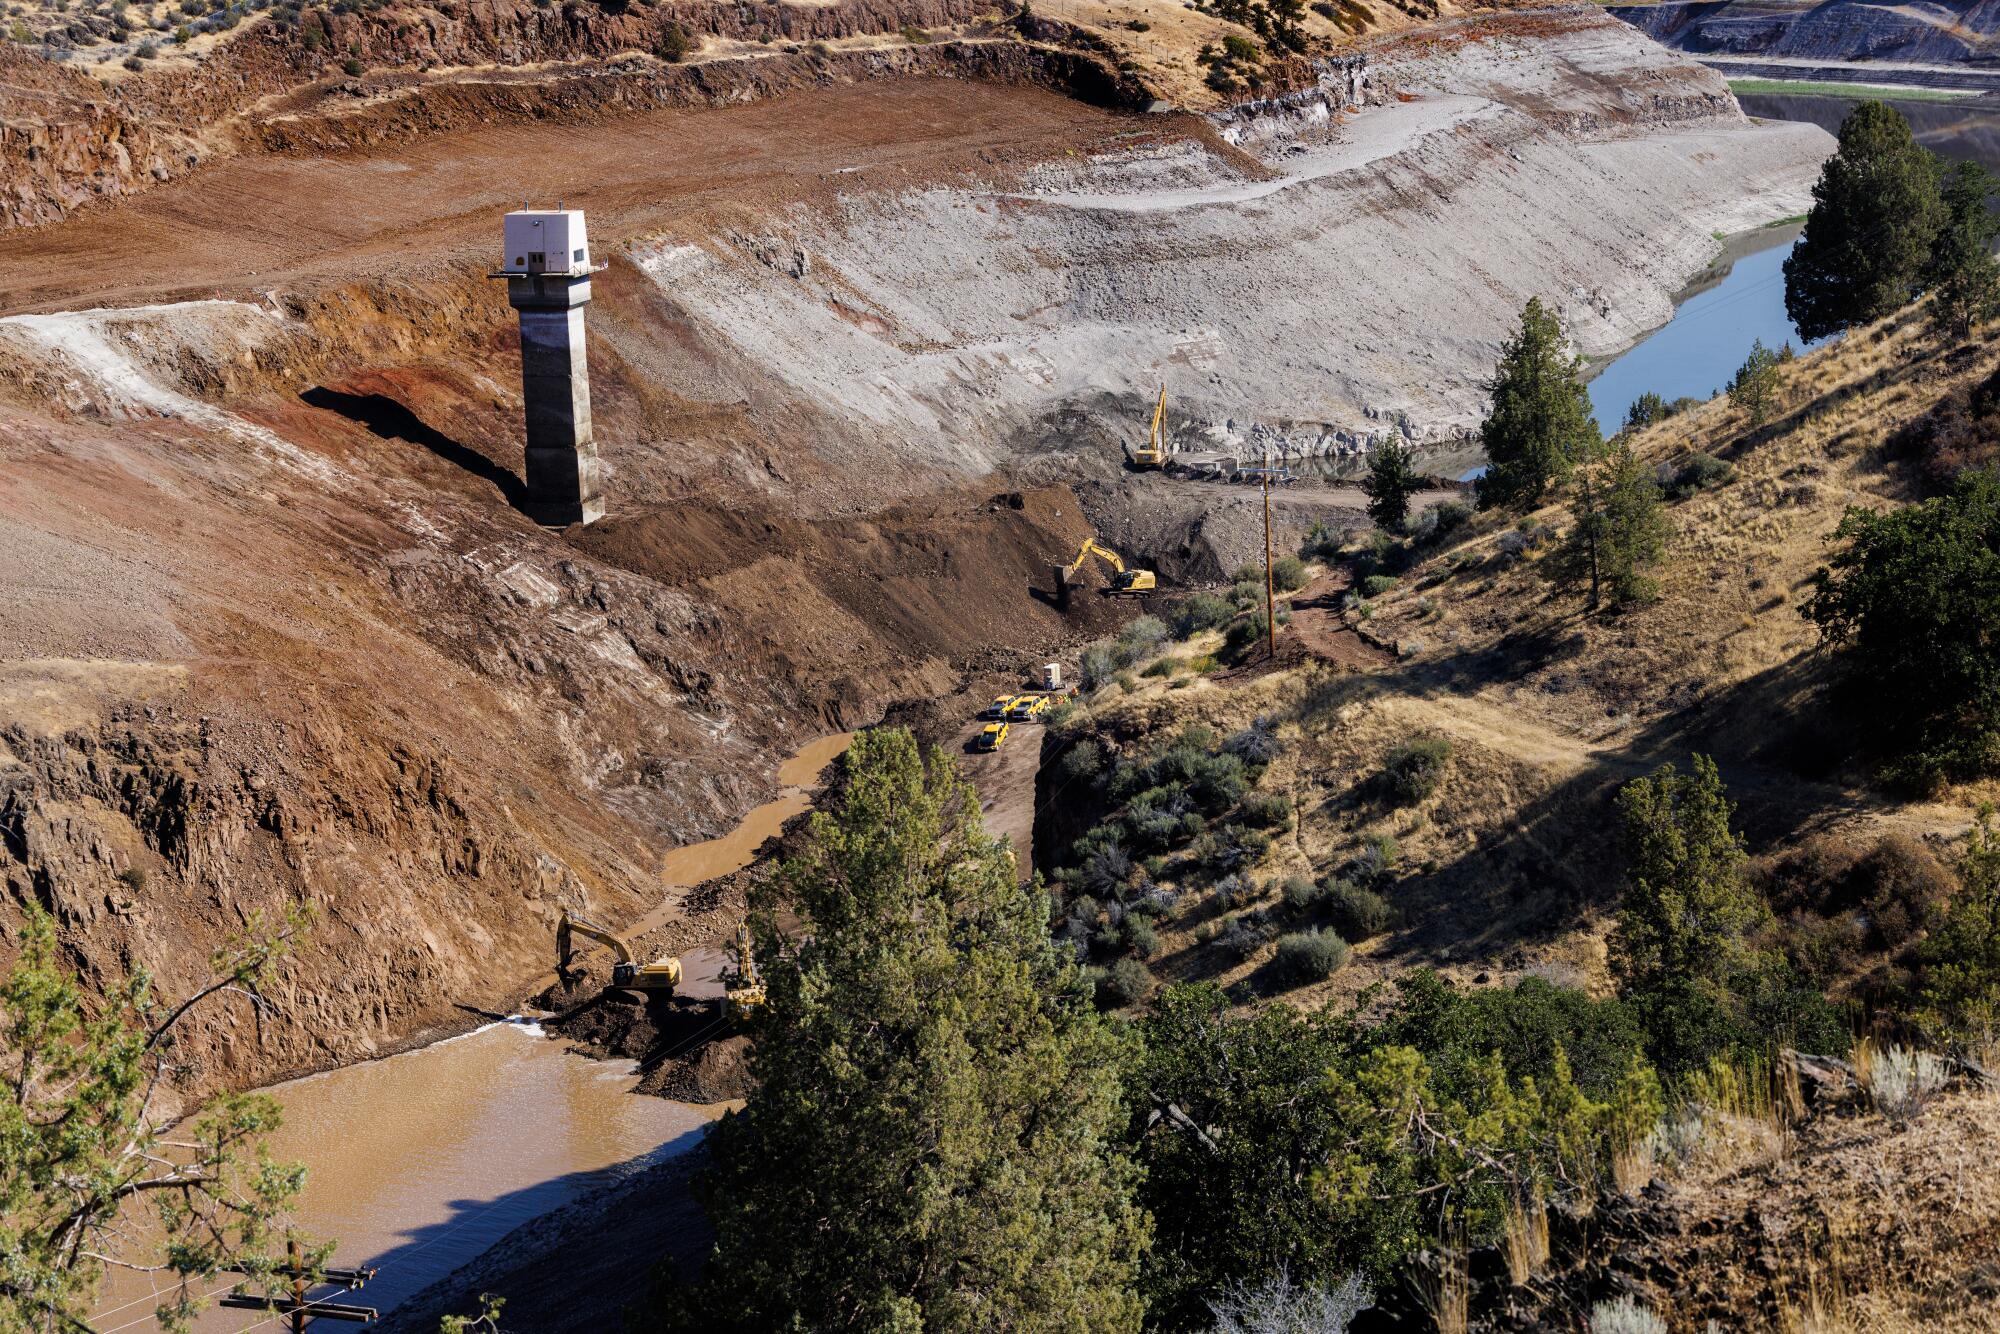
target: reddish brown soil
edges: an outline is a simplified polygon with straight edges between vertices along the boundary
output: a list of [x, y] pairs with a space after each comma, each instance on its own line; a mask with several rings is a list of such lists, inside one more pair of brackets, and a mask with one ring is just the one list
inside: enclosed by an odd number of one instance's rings
[[231, 160], [61, 225], [15, 235], [0, 252], [0, 313], [120, 305], [342, 283], [365, 273], [387, 283], [490, 263], [494, 214], [529, 198], [586, 208], [599, 254], [638, 233], [701, 233], [719, 220], [859, 188], [878, 190], [971, 172], [992, 173], [1130, 128], [1124, 119], [1045, 91], [954, 80], [913, 78], [797, 94], [720, 110], [666, 110], [623, 118], [611, 126], [551, 121], [461, 130], [391, 149], [308, 157], [262, 155]]
[[1367, 671], [1393, 662], [1393, 654], [1348, 624], [1340, 604], [1352, 585], [1352, 573], [1342, 567], [1316, 580], [1290, 602], [1291, 618], [1279, 638], [1280, 658], [1284, 658], [1288, 640], [1302, 653], [1350, 671]]

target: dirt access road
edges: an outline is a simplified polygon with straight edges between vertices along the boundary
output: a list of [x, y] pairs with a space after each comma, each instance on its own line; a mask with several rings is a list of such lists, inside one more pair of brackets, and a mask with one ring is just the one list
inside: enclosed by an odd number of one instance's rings
[[[1012, 722], [1008, 741], [996, 752], [977, 751], [973, 745], [988, 721], [975, 717], [968, 720], [948, 749], [958, 760], [960, 770], [978, 791], [985, 830], [991, 835], [1010, 839], [1022, 880], [1033, 874], [1032, 858], [1036, 784], [1045, 727], [1038, 722]], [[985, 699], [968, 700], [968, 712], [983, 706]]]
[[[422, 141], [323, 157], [266, 155], [225, 160], [187, 178], [44, 229], [13, 233], [0, 253], [0, 314], [138, 304], [350, 281], [358, 276], [415, 277], [452, 264], [485, 263], [498, 253], [497, 215], [525, 200], [585, 208], [600, 256], [621, 240], [658, 231], [700, 235], [745, 206], [758, 210], [1007, 169], [1133, 133], [1134, 122], [1042, 90], [954, 80], [914, 78], [791, 94], [732, 108], [653, 111], [604, 124], [533, 123], [452, 132]], [[1148, 133], [1197, 133], [1179, 117], [1148, 120]]]

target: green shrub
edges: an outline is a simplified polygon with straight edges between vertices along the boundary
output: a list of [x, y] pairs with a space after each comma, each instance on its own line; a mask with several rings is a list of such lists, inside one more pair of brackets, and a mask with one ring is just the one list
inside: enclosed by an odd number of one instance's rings
[[1339, 557], [1344, 537], [1343, 530], [1330, 527], [1319, 521], [1315, 521], [1301, 545], [1298, 553], [1301, 558], [1307, 560], [1333, 561]]
[[1125, 661], [1130, 663], [1153, 652], [1169, 639], [1168, 627], [1157, 616], [1141, 615], [1122, 629], [1118, 637], [1119, 648]]
[[1202, 631], [1218, 627], [1226, 623], [1234, 613], [1230, 603], [1220, 596], [1212, 593], [1202, 592], [1194, 595], [1181, 605], [1177, 613], [1174, 628], [1177, 638], [1185, 639]]
[[1380, 574], [1372, 574], [1361, 580], [1360, 589], [1363, 596], [1371, 599], [1382, 596], [1397, 586], [1399, 581], [1395, 576]]
[[1391, 904], [1377, 891], [1346, 878], [1332, 877], [1321, 886], [1332, 926], [1348, 941], [1364, 940], [1386, 931], [1395, 924], [1397, 914]]
[[1262, 609], [1240, 616], [1230, 624], [1225, 636], [1225, 648], [1239, 654], [1265, 641], [1268, 623]]
[[1282, 887], [1282, 899], [1286, 906], [1295, 913], [1304, 914], [1314, 912], [1325, 903], [1327, 898], [1326, 887], [1308, 877], [1295, 874], [1286, 878]]
[[1095, 777], [1102, 772], [1104, 765], [1104, 752], [1095, 740], [1086, 738], [1073, 744], [1058, 762], [1058, 774], [1064, 780], [1087, 780]]
[[1383, 776], [1384, 785], [1390, 800], [1397, 805], [1411, 805], [1429, 798], [1440, 784], [1451, 755], [1451, 744], [1443, 738], [1424, 738], [1398, 746], [1388, 755]]
[[1393, 837], [1385, 834], [1370, 836], [1364, 840], [1361, 848], [1342, 870], [1344, 874], [1361, 884], [1371, 886], [1380, 881], [1394, 865], [1399, 855], [1399, 850]]
[[1286, 934], [1280, 937], [1271, 967], [1273, 974], [1283, 983], [1294, 986], [1305, 985], [1325, 979], [1346, 964], [1349, 952], [1348, 944], [1338, 935], [1330, 931], [1308, 930]]
[[1728, 484], [1735, 477], [1732, 464], [1707, 454], [1695, 453], [1677, 465], [1663, 465], [1661, 471], [1665, 474], [1659, 482], [1668, 500], [1680, 501], [1700, 491]]
[[1155, 980], [1145, 964], [1138, 959], [1127, 956], [1119, 959], [1106, 970], [1098, 983], [1096, 992], [1099, 1005], [1109, 1008], [1121, 1008], [1137, 1003], [1151, 991]]
[[1099, 643], [1086, 647], [1079, 656], [1079, 683], [1082, 690], [1088, 693], [1093, 693], [1109, 683], [1121, 665], [1117, 660], [1111, 645]]
[[1278, 793], [1253, 793], [1243, 799], [1241, 807], [1242, 817], [1249, 825], [1265, 828], [1289, 827], [1292, 804], [1285, 795]]
[[1125, 924], [1126, 942], [1139, 959], [1148, 959], [1156, 955], [1161, 947], [1161, 939], [1156, 928], [1142, 916], [1129, 915]]
[[1261, 581], [1239, 581], [1232, 586], [1229, 599], [1237, 609], [1242, 609], [1261, 604], [1264, 600], [1264, 589]]
[[1283, 556], [1274, 561], [1272, 568], [1272, 580], [1278, 590], [1288, 592], [1304, 588], [1309, 579], [1304, 562], [1295, 556]]
[[677, 22], [668, 24], [655, 46], [655, 54], [661, 59], [670, 63], [678, 63], [686, 59], [693, 45], [690, 35], [684, 27]]

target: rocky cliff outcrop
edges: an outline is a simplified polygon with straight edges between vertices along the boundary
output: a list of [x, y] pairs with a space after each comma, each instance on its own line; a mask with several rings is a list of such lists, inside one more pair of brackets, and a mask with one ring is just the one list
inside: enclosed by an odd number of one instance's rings
[[1615, 6], [1610, 11], [1662, 43], [1686, 51], [1709, 54], [1752, 55], [1827, 61], [1887, 61], [1990, 64], [2000, 57], [2000, 2], [1979, 0], [1966, 4], [1895, 4], [1850, 0], [1773, 4], [1763, 0], [1697, 0], [1693, 3]]

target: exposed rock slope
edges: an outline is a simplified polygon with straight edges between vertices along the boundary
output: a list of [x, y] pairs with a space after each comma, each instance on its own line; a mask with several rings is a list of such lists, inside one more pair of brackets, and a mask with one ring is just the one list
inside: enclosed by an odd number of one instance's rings
[[[810, 737], [954, 687], [969, 656], [1035, 651], [1108, 622], [1096, 601], [1066, 619], [1030, 594], [1090, 528], [1069, 481], [1115, 478], [1116, 446], [1164, 374], [1180, 421], [1280, 422], [1318, 448], [1407, 411], [1416, 430], [1464, 425], [1498, 341], [1527, 293], [1554, 296], [1596, 349], [1653, 323], [1716, 231], [1796, 207], [1825, 136], [1751, 128], [1714, 80], [1600, 16], [1536, 14], [1455, 24], [1372, 53], [1402, 93], [1302, 137], [1258, 136], [1260, 161], [1192, 117], [1120, 115], [1009, 82], [886, 78], [706, 110], [620, 110], [615, 133], [543, 101], [544, 121], [358, 133], [327, 159], [249, 150], [54, 226], [18, 233], [0, 256], [0, 686], [9, 702], [0, 771], [0, 872], [13, 898], [50, 903], [78, 960], [104, 977], [142, 963], [180, 990], [229, 932], [294, 895], [319, 904], [323, 925], [289, 980], [291, 1022], [256, 1039], [244, 1018], [217, 1019], [207, 1076], [235, 1079], [353, 1058], [472, 1006], [501, 1005], [543, 967], [560, 905], [621, 917], [654, 900], [658, 851], [720, 830], [769, 790], [776, 762]], [[593, 383], [614, 518], [579, 535], [542, 533], [517, 515], [518, 365], [510, 316], [485, 277], [495, 213], [532, 189], [583, 204], [611, 266], [591, 314]], [[1091, 503], [1108, 523], [1128, 504], [1126, 485], [1098, 485]]]

